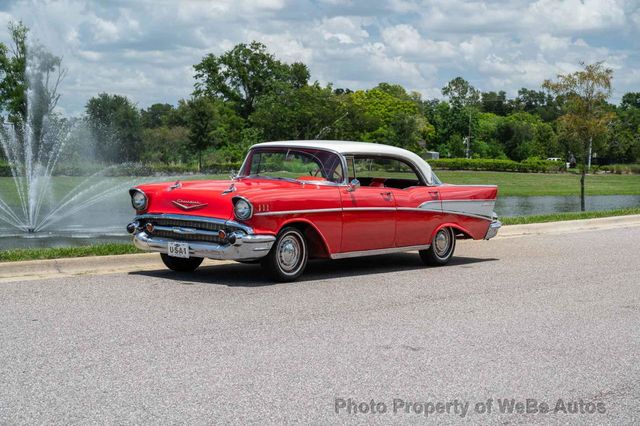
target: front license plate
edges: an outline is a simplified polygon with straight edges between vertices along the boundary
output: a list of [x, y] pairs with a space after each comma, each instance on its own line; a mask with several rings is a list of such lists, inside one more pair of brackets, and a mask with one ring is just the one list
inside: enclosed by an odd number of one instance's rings
[[185, 258], [189, 258], [189, 247], [188, 243], [170, 242], [168, 244], [168, 255], [174, 257]]

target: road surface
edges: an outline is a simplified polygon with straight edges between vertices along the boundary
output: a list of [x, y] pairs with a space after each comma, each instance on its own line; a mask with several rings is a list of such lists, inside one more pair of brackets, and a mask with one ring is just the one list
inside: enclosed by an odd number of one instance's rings
[[312, 263], [302, 282], [272, 285], [255, 265], [229, 264], [205, 267], [191, 275], [157, 270], [0, 283], [0, 424], [67, 423], [273, 423], [338, 424], [440, 423], [639, 424], [640, 413], [640, 226], [623, 228], [460, 242], [454, 259], [448, 267], [424, 268], [415, 253]]

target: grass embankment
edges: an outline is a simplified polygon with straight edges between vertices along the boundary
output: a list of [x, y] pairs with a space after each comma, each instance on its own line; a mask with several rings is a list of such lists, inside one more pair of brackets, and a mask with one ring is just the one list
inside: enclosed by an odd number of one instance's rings
[[624, 209], [619, 209], [600, 211], [574, 212], [524, 216], [506, 217], [500, 219], [503, 225], [508, 225], [527, 224], [553, 222], [573, 220], [589, 219], [618, 216], [635, 215], [640, 215], [640, 208], [626, 208]]
[[107, 243], [88, 246], [73, 247], [16, 249], [0, 251], [0, 262], [9, 262], [30, 260], [51, 259], [77, 257], [116, 255], [142, 253], [131, 243]]
[[[454, 171], [436, 170], [435, 172], [442, 182], [456, 184], [496, 184], [499, 188], [499, 196], [541, 196], [554, 195], [558, 196], [579, 195], [580, 191], [579, 180], [579, 175], [568, 173], [522, 173], [500, 172], [470, 171]], [[640, 195], [640, 175], [595, 174], [586, 176], [586, 195]]]

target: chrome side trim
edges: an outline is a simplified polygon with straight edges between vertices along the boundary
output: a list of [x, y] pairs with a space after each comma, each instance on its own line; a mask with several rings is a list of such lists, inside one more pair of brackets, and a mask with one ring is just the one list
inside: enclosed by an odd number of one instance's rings
[[239, 228], [246, 232], [248, 234], [254, 234], [253, 228], [235, 221], [216, 218], [205, 217], [192, 215], [168, 214], [144, 214], [142, 215], [135, 216], [134, 220], [157, 219], [167, 219], [176, 220], [195, 221], [211, 223], [223, 226]]
[[316, 213], [320, 213], [341, 212], [343, 208], [328, 208], [326, 209], [318, 209], [298, 210], [276, 211], [263, 212], [257, 213], [253, 216], [267, 216], [282, 215], [295, 214], [310, 213], [308, 214]]
[[488, 220], [491, 220], [493, 216], [493, 210], [495, 206], [495, 199], [455, 199], [449, 200], [445, 199], [443, 200], [430, 200], [420, 204], [419, 208], [431, 211], [439, 211], [445, 213], [454, 214], [477, 218]]
[[420, 250], [428, 249], [430, 247], [430, 243], [426, 245], [407, 246], [401, 247], [396, 247], [380, 249], [369, 250], [355, 251], [339, 253], [332, 254], [330, 255], [331, 259], [338, 259], [358, 257], [365, 256], [380, 255], [393, 253], [400, 252]]
[[349, 207], [341, 209], [344, 211], [396, 211], [396, 207]]
[[[189, 247], [189, 254], [193, 257], [199, 257], [223, 260], [253, 260], [261, 258], [267, 255], [272, 246], [275, 241], [276, 237], [272, 235], [254, 235], [243, 235], [237, 239], [233, 245], [229, 244], [221, 244], [201, 242], [184, 241]], [[175, 240], [149, 236], [146, 232], [142, 231], [135, 234], [133, 238], [134, 245], [142, 250], [147, 251], [163, 253], [168, 253], [168, 242], [180, 242], [180, 240]]]
[[353, 211], [396, 211], [396, 207], [348, 207], [346, 208], [338, 208], [316, 209], [297, 210], [275, 211], [257, 213], [253, 216], [271, 216], [278, 215], [301, 214], [326, 213], [334, 212]]
[[489, 217], [484, 216], [480, 215], [477, 215], [469, 213], [456, 211], [443, 210], [442, 213], [449, 214], [464, 216], [471, 217], [484, 220], [493, 220]]

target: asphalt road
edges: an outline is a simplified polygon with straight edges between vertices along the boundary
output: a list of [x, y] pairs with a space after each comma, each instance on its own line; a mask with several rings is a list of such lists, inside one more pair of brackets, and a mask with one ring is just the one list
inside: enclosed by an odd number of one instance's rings
[[[416, 253], [313, 263], [303, 281], [289, 284], [270, 284], [257, 266], [233, 264], [207, 267], [193, 274], [175, 274], [163, 270], [6, 283], [0, 284], [0, 424], [87, 423], [312, 423], [472, 423], [639, 424], [640, 417], [640, 227], [550, 235], [539, 235], [460, 243], [455, 260], [445, 268], [422, 268]], [[500, 403], [513, 398], [524, 403], [527, 398], [550, 405], [550, 413], [500, 413]], [[376, 413], [354, 413], [348, 398], [362, 411], [374, 401]], [[487, 409], [487, 399], [492, 399], [491, 414], [477, 412]], [[559, 398], [567, 412], [556, 410]]]

